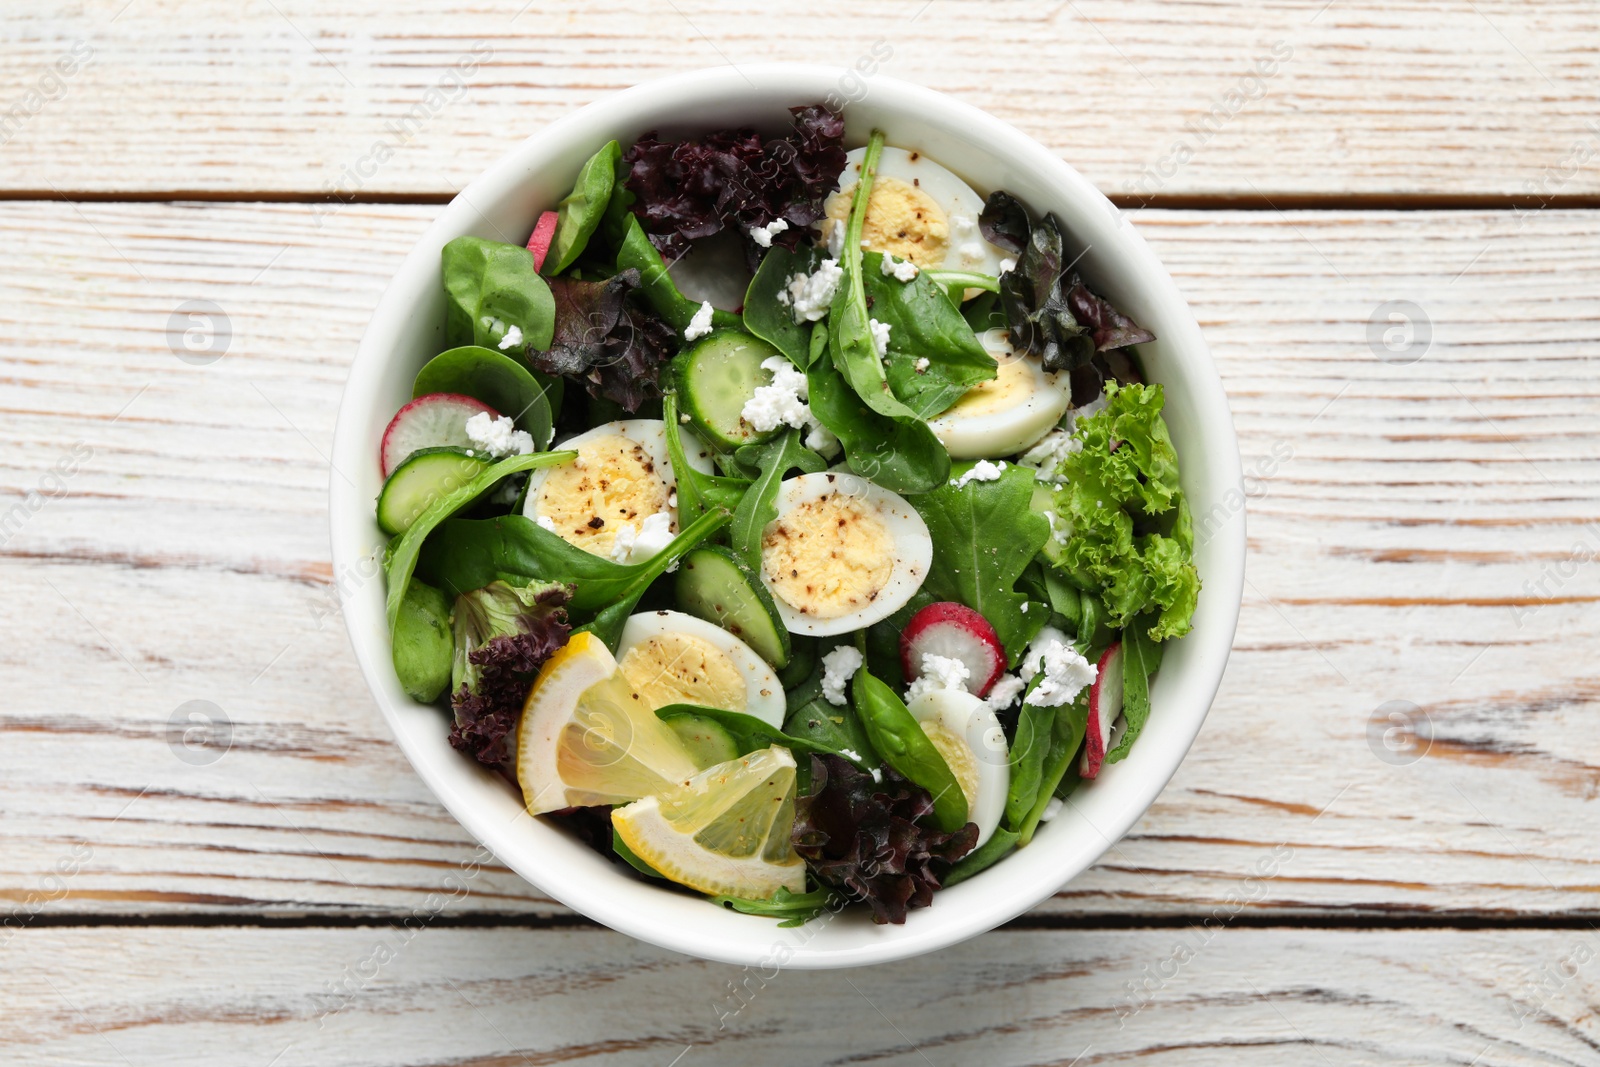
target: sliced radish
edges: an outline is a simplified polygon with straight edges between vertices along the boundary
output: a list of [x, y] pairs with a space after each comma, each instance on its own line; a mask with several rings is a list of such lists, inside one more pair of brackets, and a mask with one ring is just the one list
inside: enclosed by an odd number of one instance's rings
[[532, 253], [536, 270], [541, 270], [553, 240], [558, 220], [558, 212], [546, 211], [541, 214], [538, 219], [527, 244], [528, 250]]
[[903, 672], [908, 683], [917, 679], [922, 673], [923, 656], [930, 654], [961, 660], [969, 671], [965, 687], [976, 696], [984, 697], [1004, 672], [1006, 664], [1004, 650], [992, 625], [978, 612], [960, 603], [938, 602], [924, 607], [913, 615], [901, 635], [900, 648]]
[[416, 398], [401, 408], [386, 428], [381, 445], [381, 467], [385, 479], [409, 456], [420, 449], [445, 446], [471, 447], [472, 443], [466, 432], [465, 423], [473, 416], [484, 412], [497, 419], [500, 415], [487, 405], [473, 398], [459, 394], [435, 393]]
[[1121, 716], [1123, 707], [1122, 645], [1120, 641], [1111, 645], [1102, 655], [1097, 665], [1096, 678], [1090, 691], [1089, 712], [1084, 749], [1080, 762], [1080, 773], [1083, 778], [1092, 779], [1098, 775], [1110, 746], [1113, 728]]

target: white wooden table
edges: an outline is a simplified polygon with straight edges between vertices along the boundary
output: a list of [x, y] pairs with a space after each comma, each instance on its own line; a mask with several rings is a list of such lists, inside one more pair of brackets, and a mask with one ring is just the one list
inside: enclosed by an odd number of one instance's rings
[[[1298, 0], [1247, 2], [817, 0], [785, 15], [744, 0], [639, 2], [289, 0], [15, 0], [0, 15], [0, 893], [0, 1062], [23, 1064], [1103, 1064], [1600, 1064], [1600, 868], [1600, 617], [1600, 9], [1593, 0]], [[344, 374], [378, 293], [440, 204], [515, 140], [607, 91], [679, 69], [773, 59], [848, 60], [889, 48], [883, 72], [948, 91], [1020, 125], [1119, 199], [1191, 299], [1226, 380], [1250, 477], [1250, 579], [1233, 656], [1210, 720], [1176, 778], [1131, 835], [1049, 903], [1005, 929], [933, 957], [873, 971], [758, 977], [651, 949], [578, 919], [481, 854], [406, 765], [363, 687], [338, 618], [325, 529], [329, 442]], [[228, 332], [202, 360], [180, 343], [189, 302], [210, 301]], [[1410, 302], [1410, 326], [1385, 336], [1395, 301]]]

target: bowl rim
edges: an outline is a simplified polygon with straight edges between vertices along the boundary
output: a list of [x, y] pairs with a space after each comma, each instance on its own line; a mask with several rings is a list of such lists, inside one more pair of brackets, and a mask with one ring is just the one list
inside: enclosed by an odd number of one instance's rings
[[[375, 528], [370, 505], [350, 480], [330, 473], [330, 531], [335, 583], [350, 640], [370, 692], [414, 770], [459, 823], [520, 877], [572, 910], [645, 942], [700, 958], [748, 966], [847, 967], [900, 960], [958, 943], [1005, 923], [1047, 899], [1111, 848], [1149, 808], [1188, 753], [1219, 687], [1236, 628], [1244, 582], [1245, 526], [1242, 490], [1238, 506], [1226, 509], [1208, 539], [1200, 611], [1190, 636], [1183, 688], [1163, 701], [1161, 756], [1142, 760], [1151, 774], [1118, 790], [1131, 796], [1095, 820], [1073, 803], [1065, 807], [1094, 831], [1068, 839], [1063, 853], [1030, 856], [1031, 849], [1015, 852], [994, 869], [1012, 868], [1012, 886], [989, 882], [989, 894], [962, 894], [965, 907], [920, 909], [903, 927], [875, 928], [841, 947], [811, 948], [804, 927], [779, 932], [766, 920], [705, 908], [704, 901], [634, 883], [625, 872], [611, 871], [615, 892], [581, 869], [537, 863], [511, 831], [531, 815], [497, 826], [463, 790], [465, 770], [445, 771], [437, 749], [460, 761], [440, 728], [431, 742], [407, 730], [405, 709], [419, 707], [397, 692], [386, 639], [380, 649], [369, 635], [373, 597], [382, 598], [381, 582], [365, 581], [348, 590], [339, 576], [361, 573]], [[553, 122], [516, 144], [452, 199], [403, 260], [373, 312], [348, 375], [336, 422], [332, 463], [371, 461], [360, 425], [373, 404], [382, 366], [406, 332], [405, 308], [413, 299], [424, 260], [436, 275], [437, 250], [447, 239], [469, 231], [470, 217], [488, 218], [476, 205], [510, 197], [564, 141], [582, 140], [587, 129], [632, 123], [641, 115], [674, 114], [685, 104], [716, 102], [732, 94], [786, 93], [791, 98], [818, 100], [855, 73], [851, 68], [813, 64], [775, 63], [712, 67], [666, 76], [608, 95]], [[868, 80], [870, 95], [893, 109], [982, 138], [1002, 157], [1060, 191], [1060, 196], [1103, 213], [1088, 225], [1138, 277], [1141, 298], [1161, 306], [1168, 324], [1157, 342], [1174, 350], [1173, 365], [1189, 381], [1184, 391], [1201, 412], [1194, 431], [1204, 456], [1204, 481], [1212, 490], [1242, 487], [1241, 463], [1227, 397], [1195, 318], [1166, 269], [1113, 204], [1071, 166], [1018, 129], [970, 105], [923, 86], [877, 73]], [[1198, 464], [1187, 457], [1182, 470], [1187, 494]], [[751, 926], [739, 931], [715, 921], [725, 917]], [[705, 915], [689, 912], [667, 901], [694, 903]], [[662, 899], [646, 903], [640, 890]]]

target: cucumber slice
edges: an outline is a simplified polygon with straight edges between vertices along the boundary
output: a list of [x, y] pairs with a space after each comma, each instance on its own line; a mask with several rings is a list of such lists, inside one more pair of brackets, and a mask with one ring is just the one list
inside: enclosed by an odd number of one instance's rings
[[761, 368], [762, 361], [783, 354], [767, 342], [737, 329], [715, 330], [677, 358], [676, 374], [682, 406], [695, 428], [716, 447], [730, 449], [771, 439], [779, 428], [759, 434], [742, 416], [743, 407], [754, 395], [757, 388], [772, 382], [772, 372]]
[[377, 504], [377, 517], [381, 529], [390, 536], [404, 533], [426, 508], [436, 500], [464, 486], [491, 465], [489, 457], [481, 453], [473, 455], [458, 447], [423, 448], [413, 453], [392, 472], [384, 484]]
[[687, 613], [714, 623], [743, 640], [778, 671], [787, 666], [791, 657], [791, 641], [770, 595], [755, 573], [729, 550], [723, 546], [701, 545], [683, 556], [676, 580], [675, 593], [678, 606]]
[[740, 754], [738, 746], [726, 728], [714, 720], [697, 715], [686, 714], [669, 718], [666, 723], [678, 736], [691, 758], [699, 769], [704, 770], [721, 763], [736, 759]]

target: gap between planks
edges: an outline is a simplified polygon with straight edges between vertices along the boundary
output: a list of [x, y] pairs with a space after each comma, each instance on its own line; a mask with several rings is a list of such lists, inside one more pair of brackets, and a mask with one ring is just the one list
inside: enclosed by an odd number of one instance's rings
[[[1532, 211], [1600, 208], [1600, 192], [1541, 196], [1495, 194], [1373, 193], [1282, 193], [1270, 197], [1264, 194], [1156, 194], [1148, 197], [1113, 193], [1105, 194], [1119, 210], [1268, 211], [1297, 210], [1346, 211]], [[167, 203], [171, 202], [240, 203], [320, 203], [341, 205], [444, 205], [454, 200], [456, 192], [402, 192], [358, 194], [342, 198], [308, 191], [171, 189], [139, 191], [0, 189], [0, 202]]]

